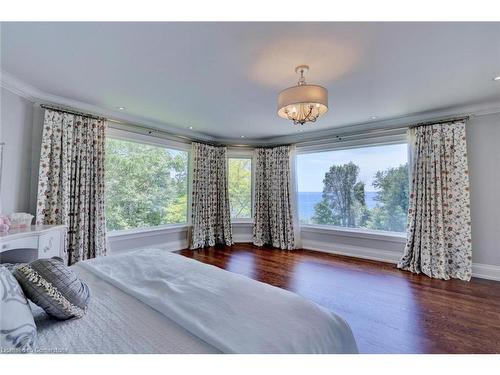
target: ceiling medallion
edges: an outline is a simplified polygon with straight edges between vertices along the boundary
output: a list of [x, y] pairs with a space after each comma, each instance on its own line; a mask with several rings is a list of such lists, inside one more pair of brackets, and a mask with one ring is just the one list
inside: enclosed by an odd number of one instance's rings
[[310, 68], [306, 65], [300, 65], [295, 68], [296, 73], [301, 74], [297, 85], [286, 89], [280, 92], [278, 98], [278, 115], [282, 118], [290, 120], [296, 125], [303, 125], [307, 122], [314, 122], [322, 115], [328, 111], [328, 92], [326, 88], [318, 85], [311, 85], [306, 83], [304, 75]]

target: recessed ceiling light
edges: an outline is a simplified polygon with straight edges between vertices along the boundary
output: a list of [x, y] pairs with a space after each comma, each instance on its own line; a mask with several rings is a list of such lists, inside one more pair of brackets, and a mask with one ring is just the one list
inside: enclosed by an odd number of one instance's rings
[[117, 107], [118, 110], [123, 110], [121, 111], [125, 110], [125, 107], [121, 106], [120, 106]]
[[373, 120], [377, 119], [379, 117], [377, 116], [371, 116], [370, 119]]
[[497, 76], [492, 79], [495, 81], [500, 81], [500, 76]]
[[189, 129], [192, 130], [194, 128], [191, 126], [189, 126]]
[[241, 135], [240, 138], [245, 138], [245, 136], [243, 135]]

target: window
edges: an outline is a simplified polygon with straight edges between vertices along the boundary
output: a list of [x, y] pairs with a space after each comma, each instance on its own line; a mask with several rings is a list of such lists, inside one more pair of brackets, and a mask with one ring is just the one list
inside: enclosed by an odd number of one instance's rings
[[302, 224], [316, 224], [399, 232], [405, 232], [407, 216], [409, 182], [408, 184], [407, 144], [391, 144], [303, 154], [297, 156], [297, 170], [299, 219]]
[[168, 224], [187, 223], [187, 196], [188, 152], [133, 141], [117, 139], [108, 137], [106, 145], [106, 215], [107, 227], [109, 231], [148, 227]]
[[228, 158], [228, 185], [231, 217], [234, 219], [250, 219], [252, 216], [252, 158]]

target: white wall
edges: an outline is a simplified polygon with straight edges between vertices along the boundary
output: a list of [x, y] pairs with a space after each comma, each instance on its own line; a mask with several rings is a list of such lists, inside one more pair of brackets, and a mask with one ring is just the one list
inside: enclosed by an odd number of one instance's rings
[[232, 233], [233, 241], [237, 243], [251, 243], [253, 240], [253, 223], [251, 222], [241, 222], [239, 223], [232, 223]]
[[[141, 248], [155, 247], [164, 249], [168, 251], [175, 251], [188, 248], [189, 244], [188, 237], [188, 229], [187, 225], [169, 225], [148, 229], [144, 231], [138, 231], [134, 230], [111, 233], [107, 236], [111, 254], [115, 254]], [[252, 223], [233, 223], [232, 227], [233, 235], [233, 239], [236, 243], [247, 242], [252, 242], [252, 238], [253, 228]]]
[[308, 249], [375, 260], [390, 262], [397, 262], [402, 255], [406, 240], [404, 235], [388, 235], [384, 233], [376, 232], [368, 232], [360, 230], [336, 230], [332, 228], [325, 229], [314, 226], [301, 226], [300, 235], [303, 248]]
[[[5, 143], [3, 155], [3, 167], [1, 184], [0, 209], [2, 213], [9, 214], [13, 212], [33, 212], [30, 208], [30, 181], [31, 171], [33, 167], [32, 162], [32, 146], [33, 104], [29, 101], [2, 88], [0, 94], [0, 129], [0, 141]], [[34, 168], [39, 168], [37, 164]]]
[[186, 225], [174, 225], [170, 226], [163, 226], [140, 231], [134, 230], [108, 233], [108, 242], [111, 254], [115, 254], [132, 250], [143, 248], [161, 248], [170, 251], [177, 251], [188, 247], [188, 229]]
[[33, 125], [32, 129], [31, 154], [31, 167], [30, 180], [29, 205], [30, 211], [34, 216], [36, 213], [36, 206], [38, 186], [38, 178], [42, 136], [44, 117], [44, 110], [38, 105], [33, 105]]
[[469, 123], [467, 135], [471, 201], [472, 234], [473, 254], [473, 262], [483, 264], [500, 266], [500, 114], [472, 118]]

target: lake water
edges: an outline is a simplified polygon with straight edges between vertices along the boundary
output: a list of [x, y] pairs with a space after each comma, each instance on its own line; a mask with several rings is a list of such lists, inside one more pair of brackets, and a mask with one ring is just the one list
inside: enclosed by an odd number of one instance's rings
[[[322, 192], [298, 192], [299, 205], [298, 209], [299, 211], [299, 217], [301, 221], [309, 221], [314, 215], [314, 207], [322, 198]], [[365, 201], [368, 208], [371, 208], [375, 207], [377, 203], [376, 198], [379, 192], [369, 191], [365, 191]]]

